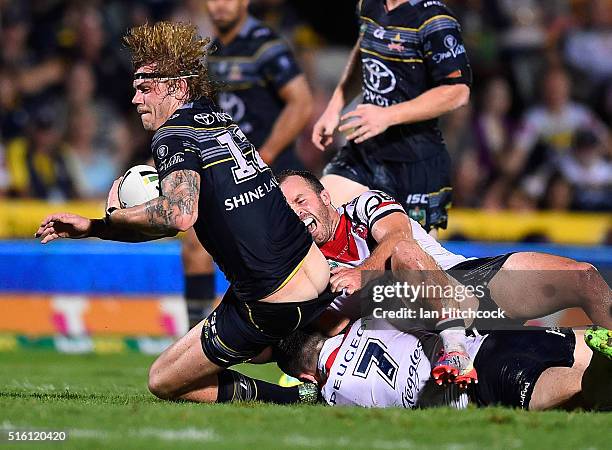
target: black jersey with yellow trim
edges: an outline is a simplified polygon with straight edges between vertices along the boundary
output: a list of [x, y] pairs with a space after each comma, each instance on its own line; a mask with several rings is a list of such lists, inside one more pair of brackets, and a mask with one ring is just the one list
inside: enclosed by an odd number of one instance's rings
[[220, 84], [219, 103], [220, 107], [231, 115], [252, 143], [259, 149], [271, 132], [274, 124], [284, 107], [284, 103], [278, 93], [286, 84], [302, 72], [288, 44], [274, 31], [256, 19], [249, 16], [237, 36], [225, 46], [217, 39], [213, 41], [212, 52], [208, 58], [208, 67], [212, 78]]
[[193, 170], [201, 177], [198, 216], [194, 229], [200, 241], [227, 277], [237, 297], [243, 301], [254, 301], [265, 297], [280, 287], [302, 262], [310, 248], [313, 240], [301, 221], [288, 205], [276, 180], [245, 135], [228, 114], [205, 99], [182, 106], [155, 134], [152, 141], [152, 153], [161, 181], [175, 170]]
[[[461, 28], [456, 18], [443, 2], [435, 0], [409, 0], [388, 12], [385, 0], [364, 0], [359, 4], [360, 36], [360, 53], [362, 69], [362, 87], [364, 102], [384, 107], [414, 99], [426, 91], [443, 84], [471, 84], [471, 70], [461, 35]], [[409, 161], [426, 159], [437, 151], [444, 151], [443, 139], [437, 124], [437, 119], [417, 123], [390, 127], [387, 132], [367, 141], [365, 145], [382, 159]]]

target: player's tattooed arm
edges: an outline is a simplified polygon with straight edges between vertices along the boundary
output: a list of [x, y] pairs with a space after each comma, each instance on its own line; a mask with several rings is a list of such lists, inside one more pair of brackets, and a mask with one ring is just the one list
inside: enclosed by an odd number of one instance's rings
[[139, 232], [152, 237], [174, 236], [180, 231], [186, 231], [194, 224], [198, 216], [198, 204], [200, 185], [200, 176], [197, 172], [190, 170], [177, 170], [166, 176], [161, 183], [161, 196], [141, 205], [130, 208], [114, 210], [110, 217], [110, 228], [114, 229], [118, 235], [122, 229]]
[[176, 231], [185, 231], [191, 227], [197, 218], [200, 181], [200, 177], [197, 172], [189, 170], [179, 170], [169, 174], [162, 182], [161, 187], [162, 195], [156, 199], [145, 204], [147, 222], [152, 231], [158, 231], [161, 233]]

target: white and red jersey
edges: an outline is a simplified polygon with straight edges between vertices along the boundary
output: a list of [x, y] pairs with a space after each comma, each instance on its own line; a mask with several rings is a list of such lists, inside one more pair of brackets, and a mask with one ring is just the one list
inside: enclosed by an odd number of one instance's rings
[[[328, 378], [321, 390], [323, 397], [328, 404], [333, 406], [350, 405], [365, 407], [397, 407], [414, 408], [421, 403], [433, 404], [439, 402], [448, 406], [465, 407], [468, 401], [466, 395], [450, 389], [450, 395], [440, 396], [440, 390], [425, 394], [425, 384], [435, 383], [431, 378], [431, 350], [426, 351], [423, 345], [424, 339], [432, 338], [432, 334], [424, 331], [419, 336], [399, 331], [383, 319], [368, 317], [357, 320], [345, 334], [328, 339], [324, 344], [318, 359], [318, 370]], [[466, 349], [473, 359], [484, 340], [483, 336], [466, 337]]]
[[[333, 238], [319, 247], [331, 266], [357, 267], [367, 258], [378, 244], [372, 235], [372, 229], [377, 221], [393, 213], [406, 214], [402, 206], [390, 196], [381, 191], [372, 190], [364, 193], [337, 209], [340, 216], [340, 221]], [[457, 264], [466, 260], [464, 256], [452, 253], [443, 247], [421, 227], [419, 223], [409, 218], [412, 228], [413, 237], [423, 250], [430, 255], [443, 270], [449, 269]]]

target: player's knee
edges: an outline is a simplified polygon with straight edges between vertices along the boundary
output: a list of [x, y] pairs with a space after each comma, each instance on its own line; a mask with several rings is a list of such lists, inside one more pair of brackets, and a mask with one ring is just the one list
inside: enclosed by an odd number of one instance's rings
[[594, 279], [600, 276], [598, 271], [596, 267], [589, 263], [583, 262], [575, 262], [572, 268], [578, 280], [577, 281], [578, 287], [581, 289], [586, 289], [593, 284]]
[[171, 386], [160, 367], [157, 361], [151, 366], [149, 371], [148, 382], [148, 388], [151, 393], [157, 397], [163, 400], [172, 400], [176, 398], [174, 391]]

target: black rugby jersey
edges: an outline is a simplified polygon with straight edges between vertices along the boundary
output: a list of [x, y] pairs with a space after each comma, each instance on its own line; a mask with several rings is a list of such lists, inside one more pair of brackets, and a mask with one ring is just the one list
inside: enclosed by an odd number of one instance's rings
[[310, 249], [312, 238], [296, 214], [291, 210], [270, 170], [261, 159], [250, 142], [228, 113], [223, 112], [206, 99], [182, 106], [154, 135], [152, 142], [152, 152], [160, 181], [175, 170], [193, 170], [200, 174], [201, 179], [198, 217], [194, 227], [199, 240], [228, 278], [237, 297], [245, 302], [263, 298], [276, 290], [299, 265]]
[[212, 79], [221, 83], [218, 101], [220, 107], [230, 114], [256, 148], [260, 147], [268, 137], [277, 118], [285, 105], [277, 93], [284, 85], [302, 72], [287, 44], [273, 30], [250, 16], [234, 40], [225, 47], [217, 38], [212, 44], [213, 51], [208, 60], [209, 71]]
[[[471, 71], [460, 32], [459, 22], [441, 1], [429, 0], [410, 0], [388, 12], [384, 0], [362, 0], [358, 6], [360, 25], [360, 54], [362, 66], [362, 87], [364, 102], [384, 107], [410, 100], [430, 89], [442, 84], [471, 83]], [[377, 157], [384, 160], [413, 161], [425, 159], [445, 150], [442, 136], [437, 124], [437, 119], [427, 121], [391, 127], [384, 133], [357, 145], [364, 145]], [[459, 78], [445, 78], [452, 73], [461, 73]]]

